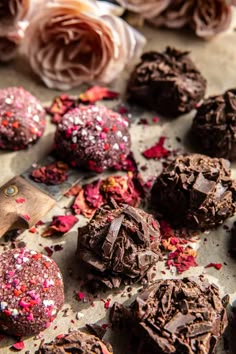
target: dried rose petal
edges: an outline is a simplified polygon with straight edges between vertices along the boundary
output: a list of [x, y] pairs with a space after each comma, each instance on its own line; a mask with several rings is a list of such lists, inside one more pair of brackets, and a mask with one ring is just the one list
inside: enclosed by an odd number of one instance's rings
[[121, 164], [113, 166], [113, 169], [118, 170], [120, 170], [129, 172], [138, 172], [138, 168], [137, 163], [132, 152], [126, 157], [126, 159], [122, 161], [122, 166]]
[[12, 348], [18, 351], [20, 351], [25, 348], [25, 345], [23, 341], [19, 341], [21, 342], [18, 342], [12, 345]]
[[156, 144], [150, 148], [142, 152], [144, 153], [142, 153], [147, 159], [156, 158], [158, 159], [169, 156], [171, 152], [164, 147], [164, 143], [166, 138], [164, 137], [160, 137], [159, 141]]
[[55, 97], [50, 107], [46, 108], [48, 115], [49, 113], [52, 117], [51, 121], [55, 124], [59, 124], [61, 122], [63, 115], [67, 113], [70, 110], [76, 107], [77, 105], [77, 100], [74, 98], [64, 94], [56, 97]]
[[79, 95], [79, 100], [83, 102], [90, 103], [94, 103], [97, 101], [104, 99], [114, 99], [118, 97], [119, 97], [119, 93], [110, 90], [106, 87], [94, 86], [92, 87], [83, 93]]
[[72, 208], [76, 215], [77, 214], [81, 214], [87, 218], [89, 218], [93, 216], [96, 210], [96, 208], [93, 208], [89, 206], [85, 198], [84, 193], [84, 189], [81, 189], [81, 190], [77, 196], [73, 205]]
[[226, 0], [196, 0], [191, 24], [194, 29], [196, 33], [199, 37], [208, 38], [212, 37], [220, 32], [226, 30], [229, 26], [231, 22], [232, 16], [232, 9]]
[[105, 83], [111, 82], [125, 67], [130, 61], [140, 54], [141, 49], [145, 43], [144, 37], [137, 32], [121, 19], [112, 15], [104, 14], [98, 2], [81, 0], [56, 0], [47, 2], [39, 9], [38, 13], [32, 20], [26, 31], [25, 44], [25, 52], [29, 59], [32, 68], [40, 77], [48, 87], [66, 90], [85, 82], [89, 83], [93, 81], [97, 81]]
[[75, 185], [68, 190], [70, 191], [67, 191], [64, 195], [67, 197], [73, 196], [77, 196], [81, 190], [82, 188], [81, 186], [76, 184], [77, 185]]
[[69, 231], [78, 221], [78, 220], [75, 216], [71, 215], [61, 215], [59, 216], [54, 216], [52, 221], [49, 227], [46, 231], [43, 232], [42, 236], [45, 237], [51, 236], [54, 235], [60, 235], [65, 233]]
[[66, 163], [59, 161], [58, 161], [46, 166], [43, 166], [38, 169], [33, 170], [30, 177], [36, 182], [39, 183], [43, 183], [49, 185], [57, 185], [61, 184], [66, 181], [68, 177], [67, 172], [69, 168], [69, 167]]
[[97, 209], [98, 208], [103, 204], [103, 198], [100, 192], [101, 182], [101, 180], [97, 180], [90, 184], [85, 185], [84, 188], [84, 194], [86, 201], [90, 207]]
[[222, 268], [222, 264], [220, 263], [209, 263], [209, 264], [205, 266], [205, 268], [209, 268], [213, 267], [218, 270], [220, 270]]

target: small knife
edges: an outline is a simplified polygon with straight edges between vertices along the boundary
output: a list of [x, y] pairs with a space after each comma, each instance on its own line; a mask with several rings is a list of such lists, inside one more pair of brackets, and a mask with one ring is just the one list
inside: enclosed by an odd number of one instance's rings
[[[32, 166], [20, 175], [13, 178], [0, 188], [0, 214], [1, 218], [0, 227], [0, 239], [8, 230], [21, 229], [27, 229], [31, 227], [43, 217], [46, 215], [49, 210], [53, 208], [57, 201], [59, 201], [68, 190], [83, 179], [91, 174], [71, 168], [66, 172], [68, 177], [66, 181], [59, 185], [47, 185], [43, 183], [35, 183], [30, 177], [31, 173], [34, 169]], [[48, 165], [57, 161], [52, 155], [49, 155], [37, 164], [37, 168]], [[17, 203], [17, 199], [21, 198], [25, 200], [23, 203]]]

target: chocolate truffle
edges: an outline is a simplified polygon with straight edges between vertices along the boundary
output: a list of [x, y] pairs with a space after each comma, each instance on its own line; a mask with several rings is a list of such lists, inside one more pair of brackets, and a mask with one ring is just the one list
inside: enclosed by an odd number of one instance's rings
[[154, 264], [161, 258], [161, 253], [159, 248], [160, 236], [159, 223], [149, 214], [140, 209], [125, 205], [121, 207], [112, 208], [105, 206], [97, 210], [91, 221], [85, 226], [78, 230], [78, 258], [82, 263], [85, 270], [85, 281], [94, 289], [101, 285], [111, 288], [116, 288], [122, 284], [129, 284], [139, 281], [144, 277], [148, 278], [150, 268]]
[[133, 303], [127, 308], [120, 304], [115, 303], [111, 311], [111, 319], [113, 326], [126, 327], [131, 330], [139, 347], [140, 353], [166, 354], [166, 353], [181, 354], [212, 354], [227, 325], [227, 317], [225, 308], [228, 302], [228, 296], [221, 300], [218, 287], [200, 278], [185, 278], [181, 280], [160, 280], [141, 292]]
[[153, 109], [165, 116], [175, 117], [191, 111], [195, 106], [204, 96], [206, 88], [206, 81], [188, 55], [190, 53], [167, 47], [165, 51], [161, 53], [152, 51], [143, 54], [141, 58], [141, 62], [137, 65], [131, 75], [128, 85], [128, 94], [130, 99], [151, 109]]
[[49, 343], [41, 343], [39, 350], [35, 353], [40, 354], [47, 354], [58, 353], [62, 354], [66, 353], [91, 354], [112, 354], [113, 352], [111, 346], [108, 344], [106, 344], [98, 338], [93, 335], [87, 334], [76, 330], [69, 333], [65, 335], [59, 336], [53, 341]]
[[103, 106], [96, 106], [92, 105], [86, 106], [81, 106], [70, 111], [64, 115], [61, 122], [58, 126], [55, 138], [56, 149], [59, 156], [63, 159], [70, 162], [74, 166], [82, 167], [99, 172], [101, 172], [105, 169], [110, 168], [121, 163], [126, 157], [130, 151], [130, 135], [128, 129], [128, 121], [119, 114]]
[[227, 90], [223, 95], [213, 96], [205, 99], [198, 109], [195, 117], [193, 121], [192, 130], [191, 130], [194, 137], [202, 152], [210, 156], [227, 158], [233, 161], [236, 157], [236, 90]]
[[64, 290], [62, 277], [58, 267], [53, 260], [37, 252], [21, 248], [4, 252], [0, 256], [0, 331], [10, 335], [19, 336], [28, 336], [36, 334], [47, 328], [54, 319], [64, 303]]
[[175, 226], [185, 226], [191, 229], [208, 229], [213, 228], [223, 223], [225, 219], [234, 215], [236, 208], [236, 182], [231, 179], [231, 172], [229, 168], [230, 165], [228, 160], [213, 158], [198, 154], [177, 157], [169, 166], [168, 165], [154, 183], [151, 193], [151, 206], [165, 219]]
[[0, 149], [15, 150], [23, 149], [35, 142], [41, 137], [45, 129], [46, 122], [45, 119], [46, 113], [39, 100], [21, 87], [13, 87], [0, 90]]

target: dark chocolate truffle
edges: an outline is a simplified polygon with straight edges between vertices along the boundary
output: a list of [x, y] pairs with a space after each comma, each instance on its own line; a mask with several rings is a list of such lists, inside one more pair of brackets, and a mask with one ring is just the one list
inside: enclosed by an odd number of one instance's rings
[[122, 284], [129, 284], [139, 281], [143, 278], [148, 276], [148, 272], [153, 264], [155, 264], [161, 257], [161, 253], [159, 248], [160, 236], [159, 223], [149, 214], [140, 209], [126, 205], [121, 207], [113, 208], [106, 206], [97, 210], [91, 221], [85, 226], [78, 230], [78, 258], [85, 267], [85, 278], [90, 287], [95, 288], [102, 284], [110, 288], [116, 288]]
[[130, 151], [130, 135], [128, 129], [128, 121], [119, 114], [103, 106], [82, 106], [76, 108], [64, 115], [61, 122], [58, 126], [55, 138], [56, 149], [59, 156], [69, 162], [74, 166], [82, 167], [99, 172], [121, 163], [126, 157]]
[[10, 335], [19, 336], [28, 336], [37, 334], [48, 327], [55, 318], [58, 312], [64, 304], [64, 290], [62, 277], [58, 267], [54, 261], [46, 256], [31, 250], [21, 248], [4, 252], [0, 256], [0, 331]]
[[162, 173], [155, 181], [151, 193], [151, 207], [157, 211], [161, 216], [175, 226], [185, 226], [191, 229], [209, 229], [223, 223], [225, 219], [234, 215], [236, 208], [236, 182], [231, 179], [231, 172], [229, 168], [230, 165], [228, 160], [213, 158], [198, 154], [177, 157]]
[[39, 100], [21, 87], [13, 87], [0, 90], [0, 149], [17, 150], [23, 149], [35, 142], [41, 137], [45, 129], [46, 122], [45, 119], [46, 114], [44, 109]]
[[111, 319], [113, 326], [126, 327], [131, 330], [136, 339], [136, 344], [139, 344], [139, 353], [168, 354], [212, 354], [227, 325], [227, 317], [225, 308], [228, 301], [228, 296], [221, 300], [218, 287], [200, 278], [185, 278], [181, 280], [160, 280], [141, 292], [133, 303], [127, 308], [120, 304], [115, 303], [111, 311]]
[[163, 53], [155, 52], [154, 51], [145, 53], [141, 56], [141, 61], [135, 68], [131, 75], [128, 85], [128, 94], [130, 99], [149, 108], [153, 109], [165, 116], [175, 117], [191, 111], [195, 106], [204, 96], [206, 88], [206, 81], [188, 55], [189, 53], [168, 47]]
[[49, 343], [41, 343], [39, 350], [35, 353], [40, 354], [47, 354], [58, 353], [62, 354], [66, 353], [91, 354], [112, 354], [113, 352], [112, 348], [111, 348], [110, 344], [106, 344], [98, 338], [93, 335], [87, 334], [77, 330], [72, 331], [68, 334], [58, 337], [53, 341]]
[[236, 157], [236, 90], [227, 90], [223, 95], [213, 96], [205, 99], [198, 109], [192, 125], [192, 133], [195, 138], [197, 143], [201, 149], [202, 152], [210, 156], [227, 158], [233, 161]]

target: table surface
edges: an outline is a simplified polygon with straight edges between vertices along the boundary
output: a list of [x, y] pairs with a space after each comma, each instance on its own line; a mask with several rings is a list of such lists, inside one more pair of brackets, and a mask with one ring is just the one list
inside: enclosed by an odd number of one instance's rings
[[[112, 303], [116, 300], [124, 302], [132, 301], [124, 294], [111, 293], [101, 294], [93, 307], [89, 303], [82, 303], [77, 301], [74, 296], [75, 291], [79, 290], [79, 285], [77, 279], [79, 273], [74, 256], [75, 251], [78, 225], [82, 225], [86, 222], [83, 217], [79, 217], [79, 223], [67, 234], [60, 238], [43, 238], [38, 234], [33, 234], [26, 231], [18, 238], [25, 241], [28, 248], [43, 252], [44, 247], [54, 244], [63, 243], [63, 251], [54, 253], [52, 258], [57, 262], [62, 271], [65, 283], [65, 289], [66, 301], [63, 309], [69, 309], [65, 318], [62, 311], [51, 327], [41, 334], [46, 341], [51, 340], [60, 333], [67, 332], [69, 328], [81, 328], [87, 323], [107, 323], [107, 317], [108, 311], [104, 309], [104, 303], [100, 300], [108, 297], [112, 297]], [[233, 27], [225, 33], [210, 41], [203, 41], [184, 31], [157, 30], [147, 26], [141, 29], [147, 39], [147, 44], [145, 50], [162, 50], [167, 46], [173, 46], [177, 48], [190, 51], [193, 59], [208, 81], [207, 94], [218, 94], [229, 88], [236, 87], [236, 32], [233, 31]], [[230, 293], [232, 304], [235, 298], [236, 282], [236, 261], [228, 256], [230, 235], [221, 227], [216, 230], [204, 235], [196, 245], [198, 249], [198, 256], [197, 261], [199, 266], [190, 270], [182, 275], [196, 275], [204, 273], [220, 285], [223, 294]], [[151, 123], [147, 126], [131, 124], [132, 147], [136, 158], [142, 164], [146, 163], [140, 152], [146, 147], [150, 147], [157, 141], [159, 136], [165, 135], [169, 144], [173, 147], [179, 147], [187, 151], [192, 151], [189, 145], [180, 146], [176, 141], [176, 136], [181, 137], [184, 142], [195, 112], [191, 113], [172, 121], [162, 118], [160, 124]], [[1, 164], [0, 185], [4, 184], [7, 180], [20, 173], [49, 152], [52, 146], [55, 127], [48, 122], [46, 132], [39, 142], [28, 150], [17, 152], [0, 152], [0, 158]], [[59, 92], [45, 87], [37, 77], [33, 75], [25, 58], [21, 57], [7, 65], [0, 66], [0, 88], [11, 86], [22, 86], [44, 102], [48, 102]], [[120, 343], [120, 337], [108, 331], [107, 337], [111, 340], [116, 354], [129, 354], [124, 344]], [[123, 72], [121, 77], [110, 86], [123, 93], [132, 66]], [[51, 220], [52, 215], [64, 214], [64, 207], [69, 201], [64, 198], [45, 218], [46, 222]], [[145, 173], [146, 177], [160, 172], [160, 163], [152, 160], [148, 165], [148, 169]], [[34, 353], [42, 339], [28, 338], [25, 342], [26, 349]], [[9, 347], [15, 340], [11, 338], [7, 338], [0, 342], [0, 353], [10, 353]], [[218, 271], [212, 268], [207, 269], [203, 267], [210, 262], [223, 264], [222, 270]], [[228, 352], [219, 346], [217, 353], [226, 353], [235, 354], [236, 348], [232, 346]], [[163, 278], [161, 270], [165, 269], [164, 263], [160, 263], [158, 268], [157, 277]], [[82, 89], [77, 88], [68, 92], [73, 95], [78, 95]], [[235, 216], [226, 222], [230, 228], [235, 218]], [[85, 316], [78, 321], [76, 315], [78, 312]], [[152, 113], [144, 112], [143, 116], [152, 117]], [[174, 277], [175, 273], [171, 271], [165, 276]], [[134, 297], [138, 287], [133, 287], [132, 294]], [[233, 175], [236, 175], [235, 165], [232, 165]], [[4, 246], [0, 246], [1, 253]]]

